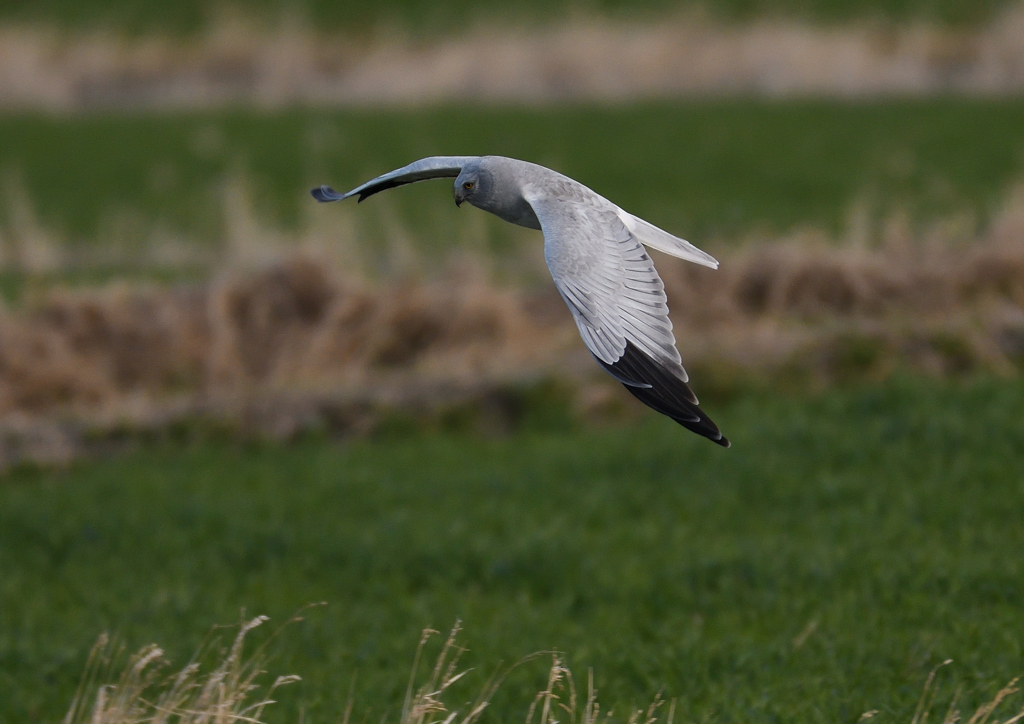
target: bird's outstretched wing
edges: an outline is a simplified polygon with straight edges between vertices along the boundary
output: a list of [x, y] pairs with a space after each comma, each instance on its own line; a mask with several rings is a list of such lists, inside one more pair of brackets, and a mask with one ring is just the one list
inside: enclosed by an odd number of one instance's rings
[[545, 240], [545, 256], [557, 288], [573, 315], [586, 346], [602, 366], [642, 402], [694, 432], [728, 448], [729, 443], [712, 420], [699, 407], [676, 348], [663, 283], [638, 237], [620, 218], [617, 207], [596, 194], [583, 192], [579, 187], [562, 191], [530, 192], [526, 196], [540, 222]]
[[418, 160], [406, 166], [382, 175], [359, 186], [344, 194], [338, 192], [327, 185], [311, 190], [312, 197], [321, 202], [339, 201], [358, 195], [358, 201], [361, 202], [370, 196], [384, 190], [419, 181], [437, 178], [456, 178], [466, 163], [477, 158], [472, 156], [436, 156]]

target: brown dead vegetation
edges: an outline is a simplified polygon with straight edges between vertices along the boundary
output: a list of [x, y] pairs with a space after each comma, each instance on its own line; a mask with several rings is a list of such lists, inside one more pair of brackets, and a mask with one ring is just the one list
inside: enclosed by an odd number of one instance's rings
[[[607, 405], [614, 389], [590, 361], [562, 302], [549, 284], [537, 290], [498, 285], [476, 264], [432, 279], [412, 278], [373, 283], [321, 258], [302, 255], [220, 274], [207, 283], [173, 287], [119, 283], [101, 289], [54, 289], [19, 308], [0, 311], [0, 463], [26, 459], [60, 461], [77, 455], [86, 439], [109, 437], [110, 431], [157, 430], [196, 417], [220, 421], [243, 433], [287, 437], [314, 426], [344, 434], [371, 431], [389, 411], [431, 415], [454, 405], [486, 406], [499, 421], [514, 413], [503, 391], [547, 379], [575, 391], [575, 411], [585, 417]], [[880, 379], [900, 369], [941, 376], [977, 373], [1014, 374], [1024, 365], [1024, 204], [1009, 204], [980, 239], [953, 241], [937, 233], [912, 234], [894, 224], [874, 246], [830, 243], [814, 235], [748, 244], [720, 254], [721, 270], [713, 271], [667, 258], [657, 259], [669, 296], [678, 343], [699, 395], [755, 380], [787, 380], [802, 387], [860, 379]]]
[[1024, 85], [1024, 5], [1011, 6], [987, 27], [955, 30], [919, 22], [905, 25], [859, 23], [844, 27], [823, 27], [781, 19], [762, 19], [742, 25], [722, 24], [692, 13], [671, 15], [658, 22], [627, 22], [581, 16], [544, 28], [490, 22], [450, 36], [430, 39], [393, 33], [373, 37], [331, 36], [292, 21], [269, 31], [229, 17], [199, 37], [188, 40], [166, 36], [127, 38], [111, 33], [64, 34], [48, 28], [0, 27], [0, 108], [72, 111], [106, 107], [196, 108], [248, 103], [259, 106], [411, 104], [458, 100], [547, 103], [584, 100], [620, 101], [693, 95], [764, 96], [822, 95], [844, 97], [903, 94], [1019, 94]]
[[215, 393], [310, 388], [325, 385], [355, 387], [382, 380], [463, 380], [473, 377], [501, 377], [541, 363], [552, 346], [552, 331], [532, 320], [521, 294], [466, 279], [373, 286], [334, 275], [311, 259], [296, 258], [253, 274], [226, 274], [205, 285], [167, 289], [119, 284], [102, 290], [54, 291], [27, 311], [6, 313], [0, 322], [0, 410], [35, 412], [56, 409], [101, 409], [128, 396], [157, 396], [183, 392]]

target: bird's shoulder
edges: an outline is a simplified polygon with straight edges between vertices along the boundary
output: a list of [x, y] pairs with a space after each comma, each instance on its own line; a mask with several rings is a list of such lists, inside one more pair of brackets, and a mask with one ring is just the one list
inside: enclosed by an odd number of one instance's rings
[[501, 156], [486, 156], [481, 159], [482, 167], [502, 172], [515, 178], [527, 200], [534, 201], [554, 200], [579, 203], [595, 207], [615, 208], [611, 203], [583, 184], [568, 176], [547, 167], [532, 162]]
[[634, 235], [623, 222], [616, 206], [584, 187], [574, 182], [565, 186], [555, 186], [527, 196], [544, 230], [546, 240], [554, 241], [559, 240], [563, 243], [581, 243], [602, 240], [611, 243], [613, 248], [632, 239]]

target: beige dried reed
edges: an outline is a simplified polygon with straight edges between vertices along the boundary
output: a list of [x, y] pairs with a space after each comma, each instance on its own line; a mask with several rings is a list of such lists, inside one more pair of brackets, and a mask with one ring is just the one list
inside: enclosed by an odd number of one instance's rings
[[[114, 646], [107, 635], [102, 635], [90, 653], [82, 680], [62, 724], [233, 724], [239, 722], [260, 723], [276, 689], [299, 680], [298, 675], [278, 676], [269, 686], [259, 683], [266, 674], [266, 642], [249, 655], [245, 654], [245, 638], [268, 619], [262, 615], [242, 623], [231, 645], [222, 655], [220, 662], [207, 674], [196, 661], [204, 656], [202, 650], [181, 671], [166, 675], [169, 664], [162, 650], [156, 645], [146, 646], [130, 657], [119, 675], [111, 668], [123, 651]], [[465, 649], [458, 640], [462, 625], [457, 621], [445, 640], [424, 682], [418, 679], [425, 647], [440, 632], [425, 628], [416, 649], [398, 724], [476, 724], [507, 676], [518, 667], [547, 655], [552, 657], [546, 687], [536, 694], [526, 716], [526, 724], [533, 724], [540, 709], [538, 724], [555, 724], [567, 720], [572, 724], [596, 724], [600, 721], [611, 723], [610, 714], [602, 716], [593, 682], [593, 670], [589, 671], [587, 700], [579, 711], [573, 676], [558, 653], [540, 652], [525, 657], [512, 666], [500, 666], [462, 710], [451, 705], [453, 686], [472, 670], [459, 667]], [[656, 724], [663, 701], [659, 694], [647, 709], [631, 712], [626, 724]], [[350, 723], [355, 699], [351, 690], [341, 724]], [[672, 724], [674, 700], [666, 723]]]
[[[1024, 718], [1024, 707], [1006, 719], [997, 718], [993, 720], [993, 716], [1003, 703], [1019, 691], [1016, 685], [1019, 680], [1018, 676], [998, 690], [992, 699], [981, 704], [967, 721], [967, 724], [989, 724], [1014, 724]], [[953, 663], [951, 659], [947, 659], [932, 670], [927, 677], [919, 700], [910, 724], [928, 724], [938, 695], [936, 680], [939, 671]], [[962, 715], [958, 708], [959, 700], [963, 693], [963, 686], [959, 684], [951, 696], [940, 724], [955, 724], [962, 721]], [[871, 711], [862, 715], [861, 719], [873, 717], [878, 711]]]
[[725, 95], [789, 96], [807, 94], [845, 97], [900, 94], [1018, 94], [1024, 85], [1023, 12], [1020, 5], [1011, 5], [984, 28], [952, 28], [924, 22], [906, 23], [865, 22], [827, 27], [774, 17], [740, 24], [716, 23], [704, 14], [684, 10], [639, 22], [584, 12], [545, 26], [500, 17], [442, 37], [392, 30], [367, 38], [355, 33], [331, 36], [292, 17], [260, 25], [247, 16], [221, 14], [202, 35], [186, 40], [156, 33], [131, 39], [113, 32], [68, 33], [45, 27], [0, 27], [0, 107], [71, 111], [102, 107], [196, 108], [250, 103], [262, 108], [295, 105], [389, 105], [472, 99], [507, 102], [628, 101], [654, 97]]
[[[279, 676], [268, 686], [261, 685], [266, 658], [264, 645], [246, 656], [245, 641], [250, 632], [269, 620], [264, 616], [258, 616], [241, 624], [232, 644], [223, 654], [219, 663], [210, 672], [203, 672], [196, 659], [176, 673], [168, 676], [163, 673], [169, 664], [162, 650], [154, 644], [144, 647], [131, 657], [115, 682], [99, 683], [110, 671], [111, 665], [120, 652], [105, 634], [101, 637], [91, 651], [80, 686], [62, 724], [233, 724], [239, 722], [260, 723], [265, 708], [274, 703], [273, 693], [281, 687], [300, 680], [297, 675]], [[205, 652], [200, 651], [195, 659], [201, 658]]]
[[[233, 642], [210, 673], [203, 673], [197, 659], [202, 658], [202, 651], [178, 673], [164, 674], [169, 664], [160, 648], [150, 644], [131, 656], [119, 675], [111, 668], [119, 653], [104, 634], [91, 651], [82, 680], [62, 724], [260, 724], [276, 689], [299, 680], [298, 675], [278, 676], [270, 685], [261, 685], [267, 663], [266, 642], [246, 656], [244, 642], [250, 632], [268, 620], [262, 615], [241, 623]], [[508, 667], [499, 666], [471, 700], [461, 709], [449, 703], [455, 697], [454, 686], [472, 670], [459, 667], [466, 648], [458, 641], [462, 623], [456, 622], [445, 640], [425, 680], [420, 681], [421, 660], [428, 642], [440, 632], [428, 628], [422, 632], [413, 660], [398, 724], [476, 724], [507, 676], [521, 665], [548, 656], [551, 663], [544, 688], [536, 694], [526, 714], [525, 724], [613, 724], [611, 713], [601, 711], [592, 669], [588, 670], [586, 698], [581, 709], [574, 678], [559, 652], [537, 652]], [[1004, 719], [996, 713], [1019, 691], [1016, 677], [976, 709], [966, 724], [1014, 724], [1024, 719], [1024, 707]], [[937, 673], [953, 661], [947, 660], [929, 672], [910, 724], [929, 724], [938, 698]], [[673, 698], [662, 720], [665, 701], [659, 692], [645, 709], [631, 710], [625, 724], [674, 724], [676, 702]], [[958, 705], [964, 690], [960, 684], [950, 698], [940, 724], [955, 724], [963, 720]], [[354, 705], [354, 688], [350, 692], [341, 724], [350, 724]], [[880, 712], [873, 710], [861, 714], [860, 721], [872, 719]]]

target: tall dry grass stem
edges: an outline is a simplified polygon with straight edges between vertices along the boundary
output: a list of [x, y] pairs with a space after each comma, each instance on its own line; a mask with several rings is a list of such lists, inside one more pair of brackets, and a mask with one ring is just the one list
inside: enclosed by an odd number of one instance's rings
[[[242, 622], [230, 646], [220, 653], [219, 661], [209, 673], [203, 673], [200, 662], [209, 650], [206, 644], [177, 674], [164, 675], [168, 663], [162, 650], [155, 645], [145, 646], [129, 658], [119, 674], [115, 668], [125, 649], [103, 634], [89, 653], [84, 673], [62, 724], [260, 724], [276, 689], [299, 680], [299, 676], [278, 676], [266, 687], [258, 681], [266, 675], [267, 646], [285, 627], [281, 627], [250, 654], [245, 651], [246, 637], [268, 619], [262, 615]], [[611, 712], [603, 713], [597, 698], [593, 670], [588, 668], [586, 699], [580, 711], [573, 675], [558, 652], [537, 652], [506, 668], [500, 664], [462, 711], [448, 702], [455, 697], [464, 702], [463, 694], [454, 694], [456, 686], [472, 669], [459, 667], [466, 649], [458, 640], [463, 627], [457, 621], [444, 641], [425, 680], [418, 684], [423, 655], [430, 640], [440, 632], [425, 628], [416, 647], [398, 724], [476, 724], [507, 676], [522, 665], [547, 654], [551, 661], [544, 688], [533, 697], [524, 724], [613, 724]], [[1016, 677], [976, 709], [966, 724], [1015, 724], [1024, 719], [1024, 707], [1004, 720], [995, 714], [1018, 690]], [[947, 659], [928, 674], [910, 724], [928, 724], [938, 697], [937, 674], [953, 662]], [[663, 721], [660, 714], [665, 702], [660, 691], [646, 708], [631, 711], [625, 724], [675, 724], [676, 701], [673, 697]], [[952, 696], [940, 724], [955, 724], [962, 720], [958, 705], [964, 688], [959, 684]], [[353, 677], [341, 724], [350, 723], [355, 699]], [[861, 714], [860, 722], [877, 717], [878, 709]], [[298, 613], [286, 625], [302, 619]]]
[[[940, 670], [953, 663], [952, 659], [947, 659], [930, 671], [927, 678], [910, 724], [928, 724], [934, 706], [938, 697], [939, 688], [935, 681]], [[988, 724], [999, 707], [1010, 697], [1020, 690], [1016, 687], [1019, 677], [1013, 679], [997, 691], [992, 699], [981, 704], [967, 721], [967, 724]], [[940, 724], [955, 724], [962, 721], [962, 716], [958, 706], [963, 693], [963, 684], [958, 684], [952, 695]], [[1018, 712], [1005, 719], [995, 719], [991, 724], [1015, 724], [1024, 718], [1024, 706]], [[861, 718], [870, 718], [877, 714], [877, 709], [864, 714]]]
[[265, 616], [258, 616], [241, 623], [232, 643], [221, 655], [220, 660], [210, 672], [204, 673], [199, 661], [207, 652], [202, 650], [176, 674], [163, 677], [163, 672], [169, 664], [162, 649], [155, 645], [146, 646], [130, 657], [123, 671], [112, 683], [97, 685], [123, 653], [123, 647], [112, 647], [107, 636], [102, 636], [92, 650], [79, 688], [62, 724], [233, 724], [239, 722], [260, 723], [265, 708], [274, 703], [273, 694], [281, 687], [300, 680], [296, 675], [278, 676], [266, 687], [258, 681], [265, 675], [267, 641], [250, 654], [245, 653], [245, 642], [248, 635], [268, 620]]

